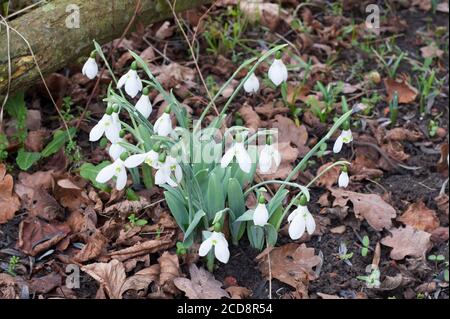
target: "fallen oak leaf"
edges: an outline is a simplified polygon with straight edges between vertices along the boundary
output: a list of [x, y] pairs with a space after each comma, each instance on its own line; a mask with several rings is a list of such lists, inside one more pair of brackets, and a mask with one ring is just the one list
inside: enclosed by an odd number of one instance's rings
[[216, 280], [212, 274], [202, 268], [197, 268], [196, 264], [191, 264], [189, 268], [190, 276], [191, 279], [183, 278], [181, 277], [174, 279], [174, 283], [177, 288], [184, 292], [189, 299], [215, 299], [228, 298], [229, 296], [226, 290], [222, 289], [222, 283]]
[[269, 264], [267, 256], [269, 255], [271, 263], [271, 269], [272, 277], [297, 289], [308, 284], [310, 280], [315, 280], [316, 276], [313, 268], [321, 263], [321, 258], [314, 253], [314, 248], [309, 248], [304, 244], [300, 245], [293, 243], [264, 251], [256, 257], [259, 263], [259, 267], [264, 277], [268, 278], [269, 272]]
[[105, 291], [109, 298], [114, 299], [122, 299], [122, 287], [126, 279], [125, 269], [123, 265], [120, 261], [114, 259], [107, 263], [96, 263], [88, 265], [82, 267], [81, 270], [85, 272], [93, 278], [100, 283], [100, 287]]
[[440, 226], [439, 220], [434, 211], [426, 207], [423, 201], [419, 201], [408, 206], [407, 210], [402, 214], [398, 220], [405, 224], [410, 226], [418, 230], [425, 231], [431, 233]]
[[62, 280], [62, 278], [60, 274], [53, 272], [49, 274], [38, 278], [33, 278], [30, 282], [29, 286], [30, 292], [35, 293], [39, 293], [43, 294], [48, 293], [54, 289], [61, 286]]
[[18, 197], [13, 191], [14, 184], [12, 176], [6, 173], [6, 167], [4, 164], [0, 164], [0, 208], [1, 206], [0, 215], [0, 224], [3, 224], [7, 222], [12, 219], [20, 207], [20, 202]]
[[383, 228], [390, 229], [392, 225], [392, 219], [396, 217], [396, 212], [394, 208], [383, 200], [379, 195], [373, 194], [363, 194], [334, 188], [330, 190], [335, 199], [333, 206], [345, 207], [350, 200], [352, 202], [355, 214], [358, 219], [365, 219], [371, 227], [380, 232]]
[[246, 125], [251, 131], [253, 133], [257, 132], [260, 127], [262, 126], [262, 122], [259, 116], [255, 111], [249, 104], [245, 103], [239, 110], [239, 112]]
[[4, 273], [0, 273], [0, 299], [15, 299], [17, 298], [16, 287], [16, 283], [14, 277], [8, 274]]
[[443, 56], [444, 52], [443, 50], [439, 49], [435, 42], [434, 42], [429, 45], [421, 48], [420, 50], [423, 58], [440, 58]]
[[416, 258], [424, 257], [427, 251], [432, 247], [431, 238], [431, 234], [420, 230], [416, 230], [408, 225], [403, 228], [396, 228], [391, 230], [391, 236], [387, 236], [380, 241], [384, 245], [393, 248], [390, 254], [390, 257], [395, 260], [402, 260], [407, 256], [418, 257]]
[[161, 271], [159, 278], [159, 284], [161, 288], [166, 292], [174, 295], [178, 293], [178, 289], [174, 286], [174, 279], [181, 277], [181, 272], [178, 257], [178, 255], [170, 253], [166, 251], [161, 256], [158, 260], [160, 265]]
[[[320, 176], [317, 180], [316, 183], [317, 186], [322, 187], [329, 188], [337, 183], [339, 176], [341, 172], [341, 168], [338, 166], [334, 166], [325, 173]], [[326, 163], [319, 168], [316, 174], [316, 176], [318, 176], [323, 172], [330, 166], [334, 164], [332, 163]]]
[[387, 99], [390, 103], [393, 99], [395, 92], [397, 92], [398, 96], [398, 103], [403, 104], [407, 104], [413, 102], [417, 98], [418, 94], [418, 90], [409, 84], [407, 76], [405, 74], [399, 78], [395, 79], [388, 78], [384, 80], [384, 82], [388, 95]]

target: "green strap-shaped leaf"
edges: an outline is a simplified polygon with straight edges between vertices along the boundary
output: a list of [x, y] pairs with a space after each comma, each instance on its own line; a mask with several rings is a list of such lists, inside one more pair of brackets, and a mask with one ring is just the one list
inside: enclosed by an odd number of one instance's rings
[[187, 229], [187, 225], [189, 225], [189, 214], [183, 202], [181, 201], [169, 191], [165, 191], [164, 193], [166, 201], [172, 214], [174, 217], [178, 225], [182, 230], [185, 233]]
[[186, 241], [191, 234], [195, 229], [203, 217], [207, 215], [206, 214], [204, 211], [201, 210], [197, 212], [194, 217], [185, 233], [184, 237], [184, 241]]

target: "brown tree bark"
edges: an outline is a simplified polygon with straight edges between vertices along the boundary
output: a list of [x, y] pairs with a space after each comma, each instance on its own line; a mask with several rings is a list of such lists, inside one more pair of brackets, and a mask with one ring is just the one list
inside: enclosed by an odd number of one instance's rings
[[[36, 83], [39, 78], [39, 74], [33, 58], [27, 44], [13, 29], [17, 30], [27, 39], [31, 46], [44, 76], [59, 69], [82, 55], [88, 55], [93, 48], [92, 39], [104, 44], [120, 36], [133, 16], [138, 0], [54, 0], [10, 22], [10, 37], [8, 45], [6, 27], [0, 24], [0, 97], [6, 93], [8, 82], [8, 47], [10, 51], [12, 70], [10, 93], [27, 88]], [[166, 0], [141, 0], [141, 7], [135, 21], [149, 24], [169, 18], [172, 14]], [[176, 5], [176, 11], [181, 11], [197, 7], [212, 0], [177, 0]], [[71, 21], [74, 5], [79, 8], [79, 28], [68, 28], [66, 22]]]

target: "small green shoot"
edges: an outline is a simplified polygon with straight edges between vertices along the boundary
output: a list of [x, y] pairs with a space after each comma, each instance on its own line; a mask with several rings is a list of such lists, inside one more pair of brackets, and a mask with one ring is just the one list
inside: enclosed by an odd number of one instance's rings
[[19, 264], [20, 258], [17, 256], [12, 256], [9, 261], [7, 272], [9, 274], [13, 276], [16, 276], [16, 272], [15, 272], [18, 262]]
[[134, 213], [132, 215], [131, 213], [128, 217], [129, 222], [132, 227], [140, 227], [145, 226], [148, 222], [147, 220], [138, 218]]
[[368, 255], [369, 250], [370, 240], [368, 236], [367, 235], [363, 237], [362, 242], [363, 247], [361, 249], [361, 254], [364, 258], [365, 257]]
[[389, 105], [390, 115], [390, 124], [393, 128], [396, 124], [398, 119], [399, 108], [398, 103], [398, 93], [399, 92], [395, 91], [392, 100]]

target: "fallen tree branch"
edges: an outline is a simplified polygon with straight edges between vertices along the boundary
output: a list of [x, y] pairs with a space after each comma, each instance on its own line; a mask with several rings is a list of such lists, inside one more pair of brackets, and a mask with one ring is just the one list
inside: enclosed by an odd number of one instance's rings
[[[101, 44], [106, 43], [120, 36], [134, 14], [137, 0], [98, 0], [94, 1], [82, 0], [54, 0], [10, 22], [10, 26], [22, 34], [29, 42], [34, 52], [43, 74], [46, 75], [59, 69], [83, 55], [87, 55], [93, 48], [92, 40], [94, 39]], [[39, 73], [26, 43], [16, 34], [10, 33], [10, 46], [11, 56], [10, 61], [12, 69], [10, 80], [8, 72], [8, 53], [6, 28], [2, 25], [0, 31], [0, 96], [6, 95], [8, 87], [8, 81], [11, 80], [10, 93], [22, 90], [35, 84], [39, 77]], [[157, 22], [171, 17], [172, 12], [165, 0], [147, 0], [142, 2], [135, 24], [140, 22], [146, 24]], [[177, 12], [197, 7], [212, 0], [178, 0], [175, 8]], [[73, 28], [67, 27], [67, 23], [75, 12], [73, 8], [79, 8], [79, 28]]]

